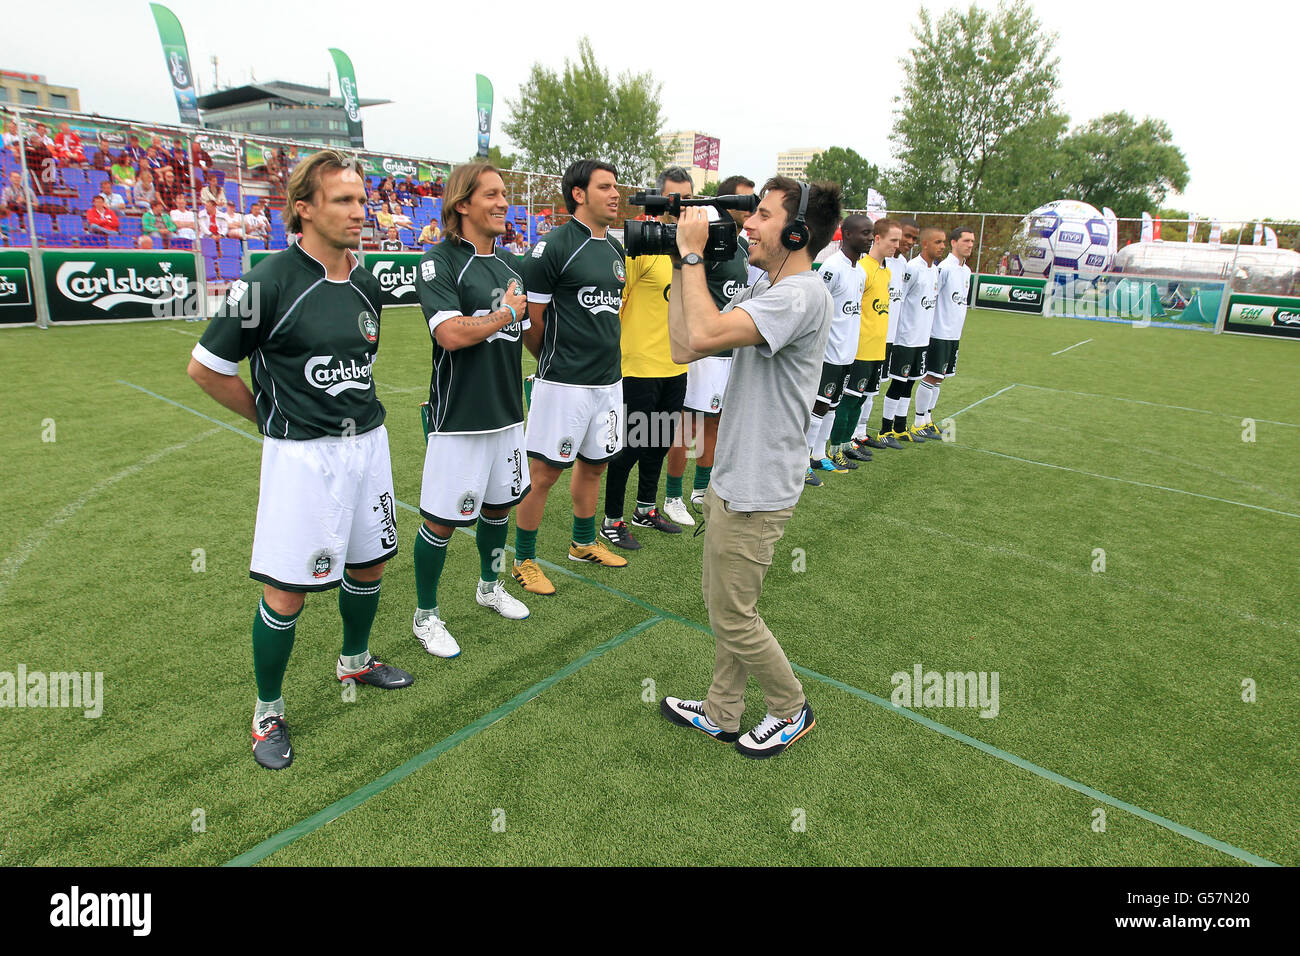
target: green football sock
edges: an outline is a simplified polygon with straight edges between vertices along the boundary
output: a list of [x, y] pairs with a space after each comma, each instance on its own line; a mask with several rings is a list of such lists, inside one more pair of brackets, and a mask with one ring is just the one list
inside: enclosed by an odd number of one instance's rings
[[515, 544], [516, 562], [521, 563], [526, 560], [533, 560], [536, 556], [536, 545], [538, 530], [526, 530], [516, 525]]
[[480, 580], [489, 582], [497, 580], [501, 569], [504, 565], [505, 545], [508, 533], [508, 515], [495, 518], [480, 515], [476, 531], [476, 541], [480, 558]]
[[683, 487], [683, 477], [668, 475], [666, 478], [666, 483], [665, 498], [681, 498]]
[[831, 435], [831, 444], [844, 445], [849, 441], [856, 426], [863, 401], [860, 397], [846, 396], [837, 410]]
[[339, 595], [339, 608], [343, 623], [343, 643], [341, 653], [344, 657], [354, 657], [368, 652], [368, 641], [372, 625], [378, 608], [381, 580], [365, 582], [354, 579], [345, 569]]
[[705, 466], [696, 464], [693, 480], [693, 491], [702, 491], [706, 490], [709, 484], [712, 466]]
[[445, 562], [449, 539], [440, 537], [429, 530], [427, 524], [422, 523], [418, 531], [415, 546], [414, 560], [418, 609], [428, 611], [437, 610], [437, 591], [440, 578]]
[[262, 600], [253, 625], [253, 660], [259, 700], [273, 703], [282, 697], [282, 683], [294, 642], [296, 621], [299, 615], [285, 616], [276, 613]]
[[572, 537], [573, 542], [579, 545], [588, 545], [594, 543], [596, 539], [595, 516], [583, 518], [575, 514], [573, 518]]

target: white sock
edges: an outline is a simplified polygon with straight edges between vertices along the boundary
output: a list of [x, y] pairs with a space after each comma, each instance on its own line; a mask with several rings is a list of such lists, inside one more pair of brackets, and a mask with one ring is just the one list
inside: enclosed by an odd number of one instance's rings
[[835, 414], [835, 409], [830, 409], [824, 417], [822, 422], [822, 426], [817, 440], [816, 447], [818, 451], [823, 451], [826, 447], [833, 429]]
[[883, 404], [883, 418], [891, 423], [891, 431], [896, 408], [898, 403], [898, 399], [894, 399], [886, 395]]
[[481, 594], [488, 595], [494, 591], [497, 584], [497, 580], [487, 581], [480, 579], [478, 586], [478, 590]]
[[817, 446], [817, 440], [821, 432], [824, 417], [818, 415], [814, 412], [811, 417], [807, 438], [809, 449], [809, 458], [820, 459], [822, 455], [813, 453]]
[[274, 715], [283, 716], [285, 706], [283, 697], [282, 696], [275, 701], [271, 702], [265, 702], [258, 698], [256, 702], [253, 720], [254, 726], [263, 718], [269, 715]]
[[415, 619], [416, 623], [423, 623], [432, 617], [438, 616], [438, 607], [431, 609], [423, 609], [417, 608], [415, 615]]
[[605, 517], [603, 520], [603, 527], [608, 528], [612, 528], [618, 523], [624, 520], [623, 515], [616, 518]]
[[929, 423], [928, 413], [934, 402], [933, 387], [921, 380], [916, 393], [916, 425], [921, 426]]
[[905, 396], [897, 400], [894, 417], [896, 418], [900, 417], [906, 420], [911, 399], [910, 396]]
[[857, 426], [854, 433], [854, 438], [860, 440], [865, 440], [868, 436], [868, 427], [876, 393], [871, 393], [864, 396], [864, 401]]
[[931, 393], [926, 412], [927, 418], [927, 423], [932, 422], [932, 414], [937, 405], [941, 389], [942, 383], [929, 386]]
[[343, 667], [347, 671], [355, 671], [364, 667], [368, 661], [370, 656], [368, 648], [367, 651], [357, 655], [340, 655], [340, 661]]

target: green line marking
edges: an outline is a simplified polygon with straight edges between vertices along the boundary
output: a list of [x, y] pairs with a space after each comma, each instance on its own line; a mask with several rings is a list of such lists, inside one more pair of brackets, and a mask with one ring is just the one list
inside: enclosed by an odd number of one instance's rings
[[400, 781], [466, 740], [476, 735], [543, 693], [555, 684], [586, 666], [594, 660], [661, 622], [663, 618], [654, 615], [590, 650], [580, 657], [411, 759], [308, 818], [269, 838], [248, 851], [229, 861], [225, 866], [250, 866], [262, 860], [291, 843], [329, 823]]
[[[1279, 866], [1271, 861], [1109, 795], [941, 724], [913, 711], [893, 705], [890, 701], [792, 662], [792, 669], [798, 673], [867, 701], [1005, 762], [1151, 822], [1203, 845], [1257, 866]], [[505, 710], [498, 718], [489, 714], [351, 795], [264, 842], [225, 865], [249, 865], [262, 859], [301, 836], [323, 825], [382, 790], [509, 712]], [[531, 688], [498, 709], [515, 709], [560, 679], [643, 630], [665, 620], [679, 623], [712, 637], [710, 627], [661, 608], [634, 596], [562, 566], [538, 559], [538, 564], [583, 582], [652, 612], [655, 616], [592, 650], [578, 661], [534, 686], [542, 688], [533, 694]], [[260, 437], [233, 427], [131, 383], [118, 380], [122, 383], [258, 442]], [[418, 509], [398, 500], [399, 507], [418, 514]]]

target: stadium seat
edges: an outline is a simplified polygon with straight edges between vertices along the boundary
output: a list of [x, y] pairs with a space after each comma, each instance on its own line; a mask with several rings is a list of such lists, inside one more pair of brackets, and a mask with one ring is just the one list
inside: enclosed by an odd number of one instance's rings
[[80, 234], [83, 230], [83, 221], [81, 215], [69, 214], [65, 214], [57, 216], [57, 226], [58, 232], [62, 234], [75, 235]]
[[171, 240], [171, 248], [174, 249], [188, 251], [192, 251], [193, 247], [192, 240], [185, 238], [176, 237]]
[[45, 236], [52, 235], [55, 231], [53, 218], [50, 214], [42, 213], [35, 213], [35, 232], [40, 236]]
[[29, 232], [18, 230], [10, 230], [8, 234], [8, 242], [11, 247], [30, 247], [31, 244]]

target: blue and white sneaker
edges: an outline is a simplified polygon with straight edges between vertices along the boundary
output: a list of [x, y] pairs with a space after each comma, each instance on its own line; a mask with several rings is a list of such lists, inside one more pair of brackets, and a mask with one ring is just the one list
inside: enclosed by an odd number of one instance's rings
[[684, 700], [673, 697], [665, 697], [661, 702], [661, 714], [669, 721], [680, 726], [692, 727], [714, 738], [728, 743], [738, 741], [740, 735], [738, 731], [730, 732], [724, 731], [716, 725], [705, 715], [702, 700]]
[[754, 759], [768, 758], [781, 753], [816, 725], [811, 707], [805, 702], [800, 712], [791, 718], [778, 718], [768, 714], [761, 723], [737, 740], [735, 746], [741, 754]]
[[839, 467], [834, 461], [827, 457], [819, 459], [814, 459], [810, 458], [810, 467], [814, 470], [819, 470], [828, 472], [841, 474], [846, 473], [848, 469]]

